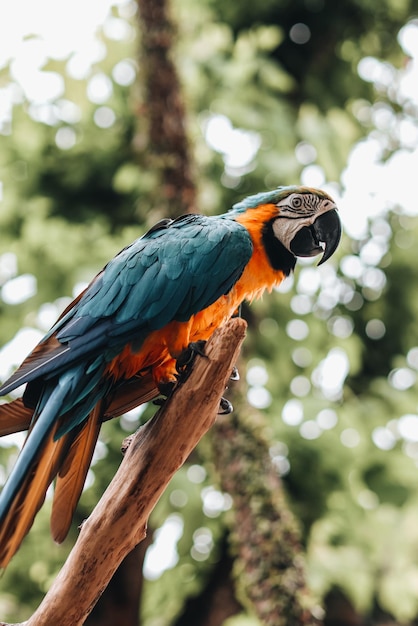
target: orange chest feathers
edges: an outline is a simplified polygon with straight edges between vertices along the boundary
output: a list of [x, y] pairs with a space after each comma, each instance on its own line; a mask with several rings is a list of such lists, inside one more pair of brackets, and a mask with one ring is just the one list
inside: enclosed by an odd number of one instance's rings
[[[281, 283], [285, 277], [284, 271], [273, 269], [266, 253], [263, 238], [262, 231], [264, 224], [277, 214], [277, 208], [272, 205], [264, 205], [237, 216], [236, 221], [242, 224], [250, 234], [253, 245], [253, 253], [241, 276], [228, 293], [222, 296], [210, 306], [193, 316], [188, 322], [184, 323], [188, 329], [189, 341], [195, 341], [199, 339], [208, 339], [215, 329], [219, 327], [234, 315], [240, 305], [244, 300], [251, 301], [262, 296], [265, 290], [270, 291]], [[172, 330], [179, 331], [179, 324], [175, 324], [174, 328], [167, 326], [167, 334], [172, 336]], [[179, 345], [176, 345], [173, 354], [177, 353]]]
[[236, 313], [237, 309], [244, 300], [251, 301], [260, 297], [265, 290], [270, 291], [281, 283], [285, 276], [284, 271], [272, 269], [265, 251], [262, 238], [262, 225], [274, 215], [275, 208], [271, 205], [265, 205], [256, 209], [237, 216], [236, 220], [244, 226], [250, 234], [253, 245], [253, 253], [240, 278], [228, 293], [222, 296], [210, 306], [194, 315], [186, 322], [171, 322], [161, 329], [150, 333], [138, 352], [133, 353], [129, 344], [119, 356], [115, 358], [109, 366], [108, 371], [114, 378], [129, 378], [141, 370], [152, 368], [156, 382], [171, 379], [175, 366], [175, 360], [191, 341], [207, 340], [217, 328], [221, 326]]

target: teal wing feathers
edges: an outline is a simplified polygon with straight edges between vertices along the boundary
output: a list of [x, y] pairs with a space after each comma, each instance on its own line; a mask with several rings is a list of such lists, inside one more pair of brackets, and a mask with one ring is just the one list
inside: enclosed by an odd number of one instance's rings
[[104, 317], [114, 316], [116, 327], [137, 320], [152, 330], [162, 327], [172, 320], [184, 321], [193, 314], [205, 308], [230, 289], [237, 279], [251, 256], [252, 246], [248, 231], [235, 221], [192, 215], [179, 219], [163, 229], [153, 231], [124, 250], [110, 262], [95, 285], [95, 289], [80, 302], [77, 316]]
[[[65, 536], [74, 507], [80, 494], [101, 421], [118, 411], [136, 405], [139, 397], [153, 397], [156, 391], [151, 378], [145, 388], [137, 389], [137, 380], [121, 381], [116, 389], [104, 375], [108, 362], [133, 341], [137, 350], [149, 332], [163, 327], [171, 321], [185, 321], [229, 291], [242, 273], [252, 254], [251, 238], [245, 228], [232, 219], [188, 215], [173, 221], [165, 221], [119, 253], [97, 276], [85, 291], [67, 309], [51, 330], [6, 383], [0, 389], [0, 396], [28, 382], [22, 401], [0, 411], [0, 432], [13, 432], [30, 424], [28, 437], [1, 495], [0, 502], [0, 566], [6, 565], [24, 537], [44, 499], [47, 487], [59, 471], [57, 500], [54, 506], [53, 533], [60, 541]], [[79, 463], [80, 467], [71, 469], [65, 465], [66, 454], [70, 460]], [[97, 421], [86, 429], [89, 414]]]
[[40, 377], [57, 376], [72, 364], [89, 361], [89, 366], [97, 367], [111, 360], [130, 341], [135, 340], [135, 348], [139, 347], [149, 332], [163, 327], [172, 320], [185, 321], [229, 291], [241, 274], [252, 253], [252, 244], [249, 234], [245, 228], [233, 220], [197, 215], [188, 215], [153, 229], [118, 254], [91, 283], [82, 296], [62, 317], [38, 346], [36, 358], [30, 356], [6, 383], [0, 389], [1, 396], [22, 384]]

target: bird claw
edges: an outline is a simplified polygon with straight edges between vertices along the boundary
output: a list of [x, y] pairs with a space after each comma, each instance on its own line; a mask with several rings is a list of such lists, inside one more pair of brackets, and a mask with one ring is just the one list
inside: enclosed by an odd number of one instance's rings
[[[170, 396], [174, 389], [176, 385], [176, 381], [169, 381], [165, 382], [160, 382], [158, 385], [158, 389], [162, 395], [166, 398]], [[154, 401], [154, 403], [159, 404], [161, 404], [160, 400], [163, 400], [158, 398]]]
[[237, 367], [235, 366], [234, 366], [231, 373], [230, 378], [231, 381], [239, 381], [240, 379], [240, 375]]
[[196, 355], [201, 355], [199, 356], [205, 357], [204, 348], [206, 341], [200, 340], [198, 341], [189, 343], [188, 347], [180, 354], [177, 360], [176, 365], [176, 369], [179, 374], [183, 374], [187, 371], [194, 361]]
[[167, 397], [159, 397], [155, 399], [152, 402], [153, 405], [158, 406], [160, 407], [164, 405], [167, 399]]
[[[163, 397], [156, 398], [153, 402], [154, 405], [163, 406], [166, 400], [171, 394], [178, 383], [186, 378], [197, 354], [198, 355], [207, 358], [204, 352], [204, 348], [206, 341], [200, 340], [195, 342], [191, 342], [185, 350], [180, 355], [176, 363], [176, 369], [178, 373], [176, 382], [171, 381], [164, 383], [158, 385], [159, 390]], [[226, 415], [233, 412], [233, 405], [226, 398], [222, 397], [220, 401], [218, 415]], [[241, 379], [237, 368], [235, 365], [231, 372], [230, 381], [237, 381]]]
[[220, 401], [219, 412], [218, 410], [218, 415], [225, 415], [229, 414], [233, 412], [233, 405], [226, 398], [222, 397]]
[[152, 403], [157, 406], [163, 406], [168, 398], [172, 393], [177, 385], [177, 381], [169, 381], [165, 382], [160, 382], [158, 385], [158, 389], [162, 397], [159, 397], [153, 400]]
[[[223, 396], [220, 401], [218, 415], [227, 415], [232, 413], [234, 409], [232, 403]], [[239, 372], [236, 366], [234, 366], [231, 372], [229, 380], [234, 381], [239, 381], [240, 377]], [[227, 386], [225, 390], [229, 389]]]

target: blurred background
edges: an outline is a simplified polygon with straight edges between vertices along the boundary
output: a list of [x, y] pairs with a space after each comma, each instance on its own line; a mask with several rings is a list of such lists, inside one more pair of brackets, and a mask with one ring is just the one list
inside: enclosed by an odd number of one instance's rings
[[[151, 517], [148, 540], [125, 561], [87, 623], [156, 626], [271, 626], [323, 623], [328, 626], [418, 624], [418, 219], [418, 6], [415, 0], [235, 0], [172, 0], [170, 4], [148, 0], [72, 0], [2, 0], [0, 7], [0, 377], [3, 381], [52, 324], [60, 312], [111, 257], [163, 216], [193, 210], [207, 214], [223, 213], [244, 196], [285, 184], [303, 184], [325, 188], [337, 201], [345, 230], [338, 254], [318, 269], [313, 261], [298, 263], [296, 274], [271, 295], [243, 310], [250, 327], [240, 365], [241, 379], [232, 392], [236, 413], [213, 428], [172, 482]], [[152, 404], [105, 424], [70, 538], [60, 547], [49, 536], [48, 501], [0, 583], [0, 620], [21, 621], [32, 615], [76, 539], [78, 526], [95, 505], [120, 464], [119, 442], [156, 411]], [[0, 440], [0, 480], [3, 484], [24, 438], [11, 435]], [[153, 36], [173, 63], [165, 76], [160, 59], [150, 58]], [[173, 122], [179, 135], [177, 144], [165, 139]], [[169, 97], [152, 89], [155, 79], [167, 87]], [[188, 173], [180, 182], [175, 170]]]

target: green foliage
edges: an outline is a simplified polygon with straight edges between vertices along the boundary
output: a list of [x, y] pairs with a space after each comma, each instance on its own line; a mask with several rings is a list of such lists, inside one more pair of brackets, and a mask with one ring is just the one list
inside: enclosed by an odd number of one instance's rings
[[403, 26], [406, 16], [412, 13], [413, 3], [407, 0], [401, 3], [391, 0], [380, 3], [348, 0], [336, 3], [331, 0], [285, 0], [281, 1], [269, 0], [257, 6], [248, 0], [238, 3], [224, 3], [217, 0], [210, 0], [209, 4], [220, 19], [229, 24], [236, 38], [243, 32], [252, 32], [261, 25], [279, 28], [282, 34], [281, 40], [272, 42], [269, 53], [274, 61], [292, 80], [291, 98], [299, 104], [311, 102], [326, 112], [334, 107], [343, 109], [352, 98], [373, 97], [370, 87], [357, 78], [353, 70], [362, 57], [368, 55], [383, 59], [399, 58], [399, 50], [392, 33]]
[[[360, 611], [370, 614], [376, 604], [400, 620], [412, 620], [418, 613], [416, 546], [416, 485], [417, 441], [401, 434], [399, 417], [416, 412], [416, 360], [418, 303], [416, 265], [411, 260], [418, 229], [416, 219], [397, 212], [379, 219], [389, 234], [387, 250], [376, 263], [364, 263], [358, 276], [343, 271], [348, 257], [362, 260], [367, 243], [376, 241], [376, 219], [362, 240], [345, 239], [335, 261], [318, 270], [302, 263], [291, 286], [243, 310], [250, 324], [241, 373], [249, 378], [248, 400], [265, 414], [271, 456], [283, 478], [293, 508], [303, 527], [312, 589], [322, 598], [331, 588], [340, 587]], [[359, 59], [370, 55], [399, 65], [402, 57], [394, 35], [412, 14], [412, 3], [404, 0], [334, 2], [330, 0], [241, 2], [176, 0], [172, 8], [179, 27], [175, 58], [184, 86], [202, 213], [223, 212], [244, 195], [298, 180], [309, 164], [320, 168], [326, 181], [338, 181], [353, 144], [373, 127], [373, 119], [354, 115], [361, 109], [373, 110], [373, 100], [390, 101], [389, 93], [376, 92], [355, 72]], [[136, 43], [108, 41], [103, 35], [108, 55], [93, 67], [87, 80], [70, 78], [62, 61], [51, 61], [47, 68], [62, 72], [66, 83], [66, 94], [51, 106], [52, 122], [38, 121], [34, 105], [26, 100], [14, 107], [11, 133], [1, 136], [0, 178], [3, 184], [0, 218], [0, 287], [27, 273], [37, 278], [37, 290], [32, 296], [13, 305], [5, 296], [0, 301], [0, 341], [3, 346], [22, 325], [46, 331], [41, 305], [49, 302], [59, 313], [77, 285], [86, 283], [113, 255], [159, 217], [158, 174], [147, 158], [146, 113], [140, 108], [141, 67], [137, 79], [140, 88], [119, 85], [111, 74], [117, 61], [136, 56]], [[208, 446], [203, 442], [188, 466], [177, 474], [152, 516], [151, 526], [156, 529], [174, 514], [184, 527], [175, 547], [178, 563], [144, 586], [143, 617], [145, 626], [169, 626], [189, 595], [200, 593], [219, 554], [219, 543], [225, 532], [224, 514], [230, 500], [217, 489]], [[89, 513], [120, 463], [119, 444], [126, 433], [117, 421], [104, 425], [100, 454], [92, 469], [94, 479], [83, 495], [73, 533], [63, 548], [54, 547], [49, 536], [47, 506], [41, 511], [33, 529], [2, 580], [0, 618], [21, 621], [31, 613], [58, 570], [76, 536], [76, 527]], [[230, 166], [224, 153], [207, 145], [207, 123], [221, 114], [230, 120], [232, 129], [254, 133], [260, 145], [247, 164]], [[90, 76], [102, 71], [112, 78], [112, 93], [105, 105], [115, 113], [115, 122], [105, 129], [97, 124], [99, 104], [90, 102], [84, 93]], [[327, 386], [329, 357], [346, 359], [349, 369], [334, 391]], [[374, 290], [363, 281], [365, 270], [377, 269], [384, 274], [384, 286]], [[294, 42], [289, 34], [296, 23], [308, 26], [311, 37], [305, 44]], [[228, 620], [228, 626], [255, 626], [254, 619], [244, 615]], [[64, 119], [65, 103], [75, 105], [80, 114], [73, 119]], [[3, 252], [13, 254], [18, 268], [7, 269]], [[401, 117], [409, 114], [398, 101], [390, 105]], [[383, 322], [384, 334], [372, 332], [370, 322]], [[11, 449], [0, 448], [1, 459], [6, 467]], [[212, 495], [220, 504], [216, 510], [204, 506]], [[207, 548], [196, 540], [203, 528]], [[308, 157], [298, 157], [298, 149], [308, 148]], [[8, 70], [2, 70], [2, 85], [9, 80]], [[151, 416], [154, 407], [148, 407], [141, 420]], [[402, 384], [402, 370], [412, 383]], [[201, 468], [196, 478], [189, 466]]]

